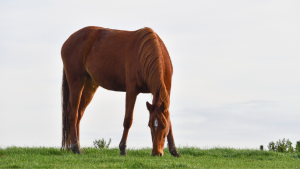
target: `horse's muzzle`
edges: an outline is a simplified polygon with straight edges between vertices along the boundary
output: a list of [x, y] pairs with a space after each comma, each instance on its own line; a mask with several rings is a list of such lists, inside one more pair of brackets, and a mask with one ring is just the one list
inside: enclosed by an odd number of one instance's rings
[[152, 151], [152, 156], [163, 156], [164, 154], [164, 152], [162, 150], [161, 152], [159, 151], [156, 152]]

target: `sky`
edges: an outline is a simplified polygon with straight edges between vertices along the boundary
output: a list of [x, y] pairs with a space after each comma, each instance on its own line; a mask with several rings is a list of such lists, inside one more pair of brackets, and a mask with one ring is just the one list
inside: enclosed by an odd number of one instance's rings
[[[247, 148], [258, 149], [260, 145], [267, 146], [269, 142], [284, 138], [289, 139], [295, 144], [300, 138], [300, 16], [300, 0], [234, 0], [220, 1], [216, 0], [186, 1], [167, 0], [161, 1], [124, 1], [120, 0], [108, 1], [95, 0], [49, 1], [28, 0], [30, 1], [0, 0], [0, 7], [0, 129], [0, 147], [17, 146], [28, 147], [61, 147], [61, 83], [63, 66], [60, 54], [62, 44], [72, 33], [86, 26], [98, 26], [115, 29], [132, 31], [145, 27], [150, 27], [162, 38], [169, 52], [174, 68], [170, 104], [170, 111], [174, 137], [177, 147], [191, 146], [203, 148], [220, 147]], [[109, 91], [99, 87], [91, 103], [87, 108], [80, 125], [80, 146], [92, 147], [95, 139], [112, 139], [111, 147], [117, 147], [122, 137], [125, 108], [125, 93]], [[150, 130], [148, 126], [149, 114], [146, 108], [146, 101], [152, 102], [152, 94], [139, 94], [135, 106], [132, 126], [128, 134], [127, 147], [132, 148], [152, 147]]]

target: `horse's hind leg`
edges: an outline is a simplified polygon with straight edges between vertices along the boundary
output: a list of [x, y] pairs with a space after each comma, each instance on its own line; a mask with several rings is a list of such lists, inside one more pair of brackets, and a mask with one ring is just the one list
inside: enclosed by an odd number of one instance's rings
[[87, 106], [88, 106], [92, 99], [98, 87], [98, 86], [94, 81], [94, 80], [89, 77], [85, 83], [81, 98], [81, 99], [78, 112], [77, 129], [77, 137], [79, 142], [80, 137], [79, 133], [80, 123], [82, 117], [84, 113]]
[[68, 73], [67, 76], [68, 82], [70, 90], [70, 104], [68, 110], [69, 112], [70, 110], [69, 119], [70, 138], [71, 144], [71, 148], [74, 153], [81, 154], [80, 145], [78, 140], [77, 131], [78, 112], [79, 106], [80, 101], [83, 88], [87, 78], [87, 75], [83, 74], [75, 74], [75, 73], [68, 76]]

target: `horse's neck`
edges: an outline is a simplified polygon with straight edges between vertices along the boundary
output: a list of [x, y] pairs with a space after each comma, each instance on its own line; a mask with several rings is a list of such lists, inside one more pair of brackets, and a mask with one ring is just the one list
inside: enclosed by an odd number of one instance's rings
[[152, 93], [153, 95], [153, 104], [155, 104], [160, 105], [163, 101], [164, 103], [168, 108], [169, 106], [169, 94], [164, 84], [160, 84], [162, 85], [160, 86], [158, 91], [154, 91], [156, 92]]

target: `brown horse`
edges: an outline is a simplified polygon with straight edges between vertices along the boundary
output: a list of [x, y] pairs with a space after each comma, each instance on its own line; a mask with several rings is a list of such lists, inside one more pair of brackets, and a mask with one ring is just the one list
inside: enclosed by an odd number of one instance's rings
[[62, 94], [63, 100], [62, 121], [63, 119], [62, 138], [62, 148], [70, 148], [75, 153], [81, 154], [79, 139], [79, 129], [80, 121], [86, 108], [92, 99], [94, 94], [99, 86], [109, 90], [126, 92], [126, 108], [124, 122], [123, 124], [124, 128], [123, 135], [119, 145], [121, 155], [126, 155], [126, 145], [128, 133], [132, 124], [133, 116], [133, 111], [137, 95], [140, 93], [152, 93], [153, 97], [152, 104], [146, 103], [148, 109], [150, 113], [149, 126], [151, 130], [152, 140], [153, 144], [152, 155], [163, 155], [163, 149], [166, 137], [167, 137], [170, 153], [174, 156], [180, 156], [176, 149], [173, 136], [169, 110], [171, 82], [173, 71], [172, 64], [167, 50], [163, 42], [157, 34], [150, 28], [143, 28], [136, 31], [130, 31], [116, 30], [99, 27], [85, 27], [71, 35], [62, 46], [61, 55], [64, 67], [63, 71]]

